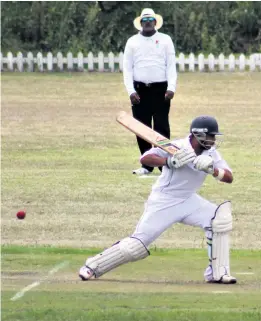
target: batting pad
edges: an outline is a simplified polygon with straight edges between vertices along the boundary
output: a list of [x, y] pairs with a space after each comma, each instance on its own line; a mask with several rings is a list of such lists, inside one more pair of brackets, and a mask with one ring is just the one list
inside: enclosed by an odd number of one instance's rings
[[212, 221], [212, 229], [213, 233], [212, 240], [212, 264], [213, 276], [214, 280], [219, 281], [223, 275], [230, 275], [229, 260], [229, 234], [232, 229], [232, 222], [231, 205], [230, 201], [220, 204], [216, 211], [215, 216]]
[[87, 259], [86, 266], [93, 270], [95, 277], [97, 278], [115, 268], [121, 265], [126, 263], [135, 261], [146, 258], [150, 253], [140, 240], [136, 238], [129, 237], [122, 240], [94, 257]]

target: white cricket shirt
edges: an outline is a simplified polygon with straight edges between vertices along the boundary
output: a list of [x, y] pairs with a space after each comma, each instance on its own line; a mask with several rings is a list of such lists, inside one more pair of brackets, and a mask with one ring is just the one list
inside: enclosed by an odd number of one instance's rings
[[[151, 195], [151, 197], [153, 193], [171, 195], [173, 202], [177, 204], [189, 198], [193, 194], [197, 192], [201, 187], [205, 179], [208, 174], [202, 171], [199, 171], [195, 169], [192, 162], [177, 169], [170, 169], [166, 166], [163, 166], [162, 174], [161, 175], [153, 186]], [[212, 149], [203, 151], [202, 155], [208, 155], [212, 157], [214, 161], [214, 166], [218, 168], [227, 169], [232, 172], [227, 163], [221, 156], [219, 152], [214, 148], [210, 148]], [[149, 154], [155, 154], [161, 157], [167, 157], [170, 155], [168, 153], [159, 148], [152, 148], [143, 154], [141, 158]], [[174, 140], [171, 142], [179, 147], [184, 146], [191, 146], [190, 141], [190, 135], [184, 139]]]
[[123, 69], [124, 83], [128, 93], [130, 95], [135, 92], [133, 84], [134, 81], [139, 81], [145, 83], [163, 82], [168, 81], [168, 90], [175, 92], [176, 88], [177, 75], [176, 68], [175, 50], [171, 38], [167, 35], [162, 33], [156, 32], [152, 37], [144, 37], [139, 33], [129, 38], [125, 46], [123, 62]]

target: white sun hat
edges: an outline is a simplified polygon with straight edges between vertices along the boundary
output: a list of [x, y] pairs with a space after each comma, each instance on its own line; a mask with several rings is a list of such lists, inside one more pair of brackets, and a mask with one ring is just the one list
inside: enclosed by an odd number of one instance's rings
[[141, 19], [146, 18], [152, 17], [156, 19], [156, 24], [155, 29], [157, 29], [157, 30], [161, 28], [163, 24], [163, 19], [161, 15], [155, 14], [155, 13], [152, 9], [148, 8], [144, 8], [141, 14], [141, 15], [136, 18], [135, 19], [133, 22], [136, 29], [141, 30], [142, 30], [141, 23]]

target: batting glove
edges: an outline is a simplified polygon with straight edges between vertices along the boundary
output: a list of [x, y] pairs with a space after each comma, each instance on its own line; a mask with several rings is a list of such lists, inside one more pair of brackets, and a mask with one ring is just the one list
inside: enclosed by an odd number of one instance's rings
[[167, 166], [170, 168], [179, 168], [193, 161], [196, 157], [196, 155], [193, 149], [191, 148], [183, 148], [178, 151], [172, 156], [169, 156], [167, 159]]
[[213, 174], [214, 172], [214, 161], [212, 157], [205, 155], [198, 155], [193, 162], [194, 166], [194, 168], [200, 171], [203, 171], [209, 174]]

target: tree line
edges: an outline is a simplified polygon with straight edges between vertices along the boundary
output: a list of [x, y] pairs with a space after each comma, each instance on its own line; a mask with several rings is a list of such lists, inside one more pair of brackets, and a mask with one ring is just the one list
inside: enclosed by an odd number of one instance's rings
[[50, 51], [54, 53], [60, 51], [64, 53], [70, 51], [74, 53], [81, 51], [86, 54], [91, 51], [95, 54], [99, 51], [117, 53], [124, 50], [127, 39], [138, 31], [133, 26], [133, 19], [141, 14], [142, 8], [152, 8], [157, 13], [163, 15], [164, 23], [160, 31], [170, 35], [175, 45], [177, 53], [182, 52], [188, 54], [192, 52], [196, 54], [201, 53], [225, 54], [236, 53], [249, 54], [255, 52], [261, 52], [261, 2], [249, 1], [200, 2], [196, 1], [181, 2], [177, 1], [130, 2], [126, 1], [23, 1], [8, 1], [1, 4], [2, 52], [12, 51], [33, 52], [46, 52]]

